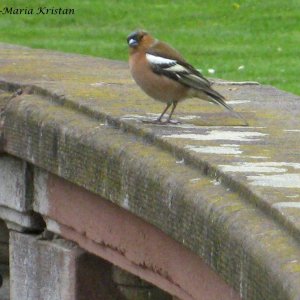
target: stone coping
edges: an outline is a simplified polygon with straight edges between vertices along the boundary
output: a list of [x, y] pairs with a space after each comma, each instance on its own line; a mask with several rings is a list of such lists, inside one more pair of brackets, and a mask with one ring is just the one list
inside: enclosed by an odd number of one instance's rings
[[[299, 249], [300, 165], [299, 155], [300, 123], [300, 98], [269, 86], [255, 85], [235, 85], [217, 81], [214, 87], [230, 99], [229, 103], [248, 120], [250, 126], [246, 127], [218, 107], [193, 99], [180, 104], [175, 116], [183, 124], [174, 126], [159, 126], [142, 123], [141, 119], [154, 118], [162, 111], [163, 105], [150, 99], [139, 90], [131, 78], [126, 63], [103, 59], [0, 44], [0, 78], [1, 138], [3, 151], [18, 157], [106, 198], [154, 225], [199, 255], [246, 299], [296, 299], [300, 294], [300, 253]], [[24, 93], [11, 95], [21, 88]]]

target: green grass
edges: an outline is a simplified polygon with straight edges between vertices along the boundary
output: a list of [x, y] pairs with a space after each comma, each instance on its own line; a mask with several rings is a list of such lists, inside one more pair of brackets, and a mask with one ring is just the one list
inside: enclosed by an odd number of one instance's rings
[[[75, 8], [75, 15], [6, 15], [0, 14], [0, 41], [5, 42], [25, 45], [36, 48], [44, 48], [116, 59], [127, 60], [126, 36], [136, 28], [146, 29], [158, 38], [166, 41], [181, 51], [190, 63], [202, 70], [204, 75], [217, 77], [229, 80], [254, 80], [266, 84], [270, 84], [280, 88], [300, 95], [299, 75], [300, 65], [300, 0], [249, 0], [231, 1], [225, 0], [197, 1], [193, 0], [161, 1], [151, 1], [147, 0], [133, 1], [102, 0], [98, 1], [70, 0], [61, 1], [5, 0], [0, 3], [0, 9], [6, 6], [18, 8], [37, 8], [41, 6], [52, 7]], [[216, 69], [215, 75], [209, 75], [207, 70], [211, 68]], [[243, 64], [244, 70], [238, 70]]]

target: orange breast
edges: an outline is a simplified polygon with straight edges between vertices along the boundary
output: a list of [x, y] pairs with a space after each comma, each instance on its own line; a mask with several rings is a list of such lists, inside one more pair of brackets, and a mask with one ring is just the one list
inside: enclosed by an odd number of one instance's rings
[[130, 69], [132, 76], [136, 82], [142, 89], [146, 94], [155, 99], [163, 102], [174, 101], [178, 101], [182, 100], [188, 96], [188, 90], [190, 89], [183, 85], [178, 82], [167, 77], [163, 75], [159, 75], [153, 72], [147, 60], [146, 61], [145, 53], [134, 53], [130, 58], [129, 63]]

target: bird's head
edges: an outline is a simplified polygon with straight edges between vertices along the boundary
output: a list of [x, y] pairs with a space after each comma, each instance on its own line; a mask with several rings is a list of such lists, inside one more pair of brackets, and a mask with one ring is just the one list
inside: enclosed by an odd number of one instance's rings
[[145, 36], [149, 35], [148, 34], [147, 32], [139, 30], [132, 33], [127, 37], [127, 42], [129, 46], [129, 47], [133, 48], [138, 47], [140, 43], [141, 43]]
[[131, 52], [135, 52], [135, 50], [141, 50], [144, 48], [146, 49], [151, 46], [152, 43], [153, 45], [154, 39], [145, 31], [139, 30], [130, 34], [127, 38], [127, 42]]

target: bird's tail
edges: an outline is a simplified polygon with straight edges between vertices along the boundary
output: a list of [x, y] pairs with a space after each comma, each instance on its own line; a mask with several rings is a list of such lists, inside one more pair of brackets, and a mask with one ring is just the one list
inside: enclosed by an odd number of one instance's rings
[[216, 91], [212, 89], [208, 89], [210, 90], [206, 90], [205, 92], [209, 97], [210, 98], [209, 101], [216, 104], [221, 106], [225, 108], [235, 116], [241, 120], [243, 121], [245, 126], [249, 126], [248, 122], [247, 121], [242, 115], [235, 111], [234, 110], [234, 109], [225, 102], [225, 100], [224, 96], [223, 96]]

